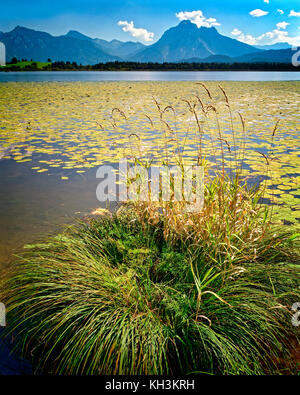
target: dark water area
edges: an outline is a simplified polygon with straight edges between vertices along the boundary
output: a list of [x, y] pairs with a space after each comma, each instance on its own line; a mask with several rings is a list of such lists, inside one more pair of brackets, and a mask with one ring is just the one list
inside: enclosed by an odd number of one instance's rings
[[76, 220], [90, 214], [93, 209], [102, 206], [96, 197], [96, 189], [99, 182], [96, 178], [96, 169], [89, 169], [85, 174], [79, 174], [72, 170], [67, 171], [68, 180], [61, 180], [62, 171], [58, 169], [50, 170], [47, 174], [43, 173], [40, 174], [31, 169], [43, 156], [39, 155], [30, 162], [20, 164], [12, 160], [0, 160], [0, 268], [7, 266], [13, 260], [13, 255], [18, 253], [24, 244], [36, 242], [63, 229], [63, 225], [72, 223]]
[[[11, 337], [4, 342], [0, 342], [0, 375], [33, 375], [32, 368], [29, 362], [23, 359], [17, 355], [13, 353], [13, 338]], [[3, 333], [4, 329], [0, 328], [0, 337]]]

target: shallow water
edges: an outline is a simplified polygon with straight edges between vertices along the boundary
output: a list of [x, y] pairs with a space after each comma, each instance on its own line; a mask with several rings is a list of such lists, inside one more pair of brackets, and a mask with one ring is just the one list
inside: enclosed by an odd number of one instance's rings
[[31, 169], [33, 164], [38, 164], [41, 157], [37, 155], [30, 163], [19, 164], [12, 160], [0, 160], [0, 262], [0, 266], [9, 264], [13, 254], [17, 254], [23, 244], [33, 242], [62, 229], [61, 225], [72, 223], [75, 219], [89, 214], [92, 210], [100, 205], [96, 198], [96, 191], [97, 181], [95, 175], [95, 170], [92, 169], [83, 175], [79, 175], [74, 171], [68, 172], [69, 180], [61, 180], [59, 171], [53, 172], [46, 175], [37, 173]]

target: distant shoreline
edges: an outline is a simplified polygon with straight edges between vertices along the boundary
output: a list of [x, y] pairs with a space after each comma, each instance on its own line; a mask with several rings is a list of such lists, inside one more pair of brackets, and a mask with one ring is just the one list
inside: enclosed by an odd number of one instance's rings
[[124, 72], [135, 71], [133, 72], [142, 71], [146, 72], [157, 71], [165, 71], [169, 72], [173, 71], [198, 72], [196, 71], [202, 72], [206, 71], [210, 72], [215, 71], [221, 71], [238, 72], [243, 71], [248, 72], [252, 71], [255, 72], [264, 71], [269, 72], [276, 71], [285, 72], [289, 71], [298, 72], [300, 71], [300, 67], [296, 67], [291, 63], [258, 62], [252, 63], [241, 63], [211, 62], [207, 63], [199, 62], [165, 63], [147, 62], [143, 63], [135, 62], [122, 62], [116, 61], [114, 62], [100, 63], [92, 65], [82, 65], [75, 62], [70, 62], [58, 61], [49, 63], [45, 63], [32, 60], [32, 61], [17, 61], [14, 63], [10, 63], [5, 66], [0, 67], [0, 72], [10, 72], [43, 71], [106, 71], [115, 72], [120, 71]]

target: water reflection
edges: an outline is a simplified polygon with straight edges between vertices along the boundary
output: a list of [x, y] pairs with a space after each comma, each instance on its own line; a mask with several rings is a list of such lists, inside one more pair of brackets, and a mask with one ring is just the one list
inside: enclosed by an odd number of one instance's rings
[[0, 72], [0, 82], [8, 82], [12, 81], [19, 82], [59, 82], [86, 81], [90, 82], [107, 81], [201, 81], [289, 81], [300, 81], [300, 72], [279, 72], [223, 71], [134, 71], [120, 71], [116, 72], [112, 71], [105, 71], [101, 72], [91, 71], [89, 72], [85, 71], [65, 72], [55, 71], [53, 72]]

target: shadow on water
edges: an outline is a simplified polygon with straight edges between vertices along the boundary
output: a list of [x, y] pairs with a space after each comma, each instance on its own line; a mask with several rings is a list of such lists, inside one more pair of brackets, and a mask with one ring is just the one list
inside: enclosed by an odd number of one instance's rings
[[69, 180], [62, 180], [60, 170], [54, 169], [40, 174], [30, 169], [36, 165], [35, 159], [31, 162], [19, 164], [12, 160], [0, 160], [0, 268], [9, 264], [13, 255], [25, 244], [37, 241], [60, 230], [63, 224], [73, 223], [75, 218], [80, 218], [90, 213], [92, 209], [101, 206], [96, 197], [96, 188], [99, 182], [96, 178], [96, 169], [89, 169], [85, 174], [79, 174], [72, 170], [68, 172]]

